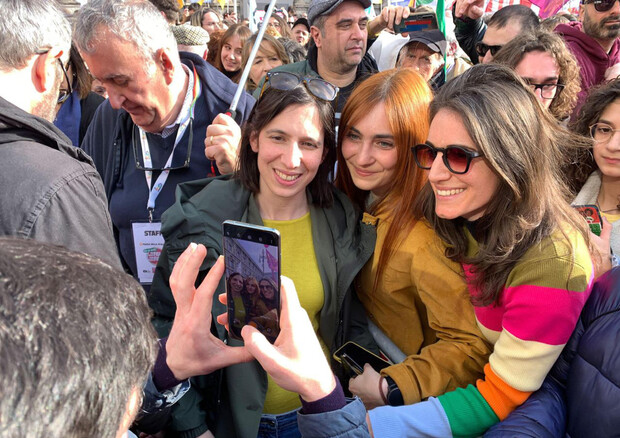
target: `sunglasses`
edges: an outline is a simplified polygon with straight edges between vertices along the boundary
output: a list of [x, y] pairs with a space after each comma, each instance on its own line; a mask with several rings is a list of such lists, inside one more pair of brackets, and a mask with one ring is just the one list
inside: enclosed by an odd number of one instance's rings
[[613, 6], [616, 0], [583, 0], [581, 4], [593, 4], [596, 11], [601, 12], [605, 12], [610, 10]]
[[430, 169], [437, 156], [438, 152], [442, 153], [443, 162], [448, 170], [455, 174], [464, 174], [468, 172], [472, 159], [485, 156], [478, 152], [470, 150], [460, 146], [449, 146], [445, 148], [437, 148], [432, 145], [427, 143], [422, 143], [411, 148], [417, 165], [421, 168], [426, 170]]
[[475, 45], [475, 49], [479, 57], [484, 57], [489, 50], [491, 51], [491, 56], [495, 56], [498, 51], [504, 46], [500, 45], [488, 45], [484, 43], [478, 41]]
[[263, 94], [267, 87], [273, 88], [282, 91], [288, 91], [294, 89], [302, 83], [310, 93], [315, 97], [321, 100], [329, 102], [333, 101], [338, 94], [339, 88], [328, 82], [322, 79], [314, 77], [301, 77], [293, 73], [287, 72], [268, 72], [260, 94], [259, 99]]
[[134, 154], [135, 165], [138, 170], [149, 171], [168, 171], [189, 168], [193, 141], [193, 116], [189, 121], [187, 129], [189, 130], [189, 137], [188, 141], [187, 154], [182, 165], [178, 166], [167, 166], [160, 168], [146, 167], [141, 161], [142, 154], [138, 146], [140, 139], [136, 137], [136, 132], [139, 132], [138, 128], [134, 127], [132, 134], [132, 146]]

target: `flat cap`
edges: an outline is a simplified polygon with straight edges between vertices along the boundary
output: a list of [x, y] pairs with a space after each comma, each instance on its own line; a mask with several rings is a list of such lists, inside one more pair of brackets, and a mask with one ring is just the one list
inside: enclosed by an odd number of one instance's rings
[[171, 26], [171, 30], [178, 44], [189, 46], [199, 46], [207, 44], [210, 39], [209, 33], [201, 27], [185, 24], [183, 25]]

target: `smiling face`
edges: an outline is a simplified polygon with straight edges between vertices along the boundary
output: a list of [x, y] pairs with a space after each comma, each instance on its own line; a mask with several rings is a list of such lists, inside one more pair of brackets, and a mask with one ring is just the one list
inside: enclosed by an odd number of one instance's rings
[[[547, 52], [537, 51], [533, 51], [525, 54], [515, 68], [515, 72], [523, 79], [530, 84], [557, 84], [559, 80], [559, 68], [557, 63], [551, 54]], [[539, 88], [533, 91], [545, 108], [549, 108], [554, 98], [548, 99], [542, 97], [542, 92]], [[553, 97], [558, 93], [556, 89]]]
[[262, 41], [253, 63], [248, 77], [257, 85], [267, 72], [268, 72], [273, 68], [283, 64], [282, 60], [278, 56], [272, 44], [267, 41]]
[[342, 129], [346, 129], [344, 138], [342, 142], [342, 153], [354, 184], [358, 189], [370, 191], [377, 196], [384, 196], [393, 179], [397, 162], [397, 150], [394, 143], [394, 139], [388, 122], [385, 110], [385, 104], [381, 102], [373, 107], [371, 111], [358, 121]]
[[238, 35], [234, 35], [226, 41], [222, 46], [221, 57], [221, 61], [223, 66], [225, 70], [229, 72], [233, 72], [237, 71], [241, 68], [241, 64], [242, 54], [243, 45], [239, 36]]
[[259, 193], [257, 197], [260, 205], [279, 205], [283, 203], [306, 203], [306, 188], [314, 178], [324, 157], [324, 136], [317, 107], [312, 105], [290, 105], [268, 123], [257, 135], [253, 134], [250, 138], [250, 144], [253, 151], [258, 154], [257, 161], [259, 173]]
[[[435, 213], [440, 217], [446, 219], [455, 219], [461, 217], [469, 221], [473, 221], [480, 218], [486, 213], [487, 207], [497, 191], [499, 180], [484, 158], [476, 158], [472, 160], [467, 173], [459, 175], [449, 171], [442, 160], [443, 155], [440, 151], [435, 159], [429, 172], [429, 178], [435, 197]], [[442, 109], [436, 114], [431, 123], [427, 142], [438, 148], [444, 148], [455, 145], [475, 151], [479, 150], [469, 135], [461, 117], [456, 113], [447, 109]]]
[[[608, 141], [598, 141], [594, 143], [593, 152], [594, 158], [603, 175], [607, 178], [620, 179], [620, 132], [614, 132]], [[602, 113], [597, 123], [605, 123], [613, 129], [620, 129], [620, 99], [617, 99], [606, 107]]]
[[263, 280], [261, 280], [259, 284], [260, 290], [261, 293], [264, 298], [268, 300], [272, 300], [275, 296], [275, 291], [269, 281]]
[[248, 295], [253, 295], [257, 293], [258, 291], [258, 287], [255, 279], [253, 278], [248, 278], [245, 283], [246, 291]]
[[229, 282], [231, 289], [232, 293], [239, 294], [243, 289], [244, 284], [243, 277], [239, 274], [237, 274], [230, 277]]
[[321, 64], [329, 68], [335, 73], [346, 73], [356, 68], [361, 61], [366, 51], [367, 29], [368, 17], [360, 3], [352, 1], [345, 1], [333, 11], [325, 21], [323, 34], [314, 28], [313, 34], [318, 51], [318, 56], [323, 60]]
[[162, 48], [157, 54], [158, 63], [152, 60], [146, 61], [139, 55], [135, 46], [128, 42], [122, 41], [104, 29], [101, 33], [100, 43], [95, 44], [94, 52], [80, 52], [92, 75], [100, 81], [107, 91], [110, 104], [114, 109], [123, 109], [129, 113], [134, 123], [147, 132], [160, 132], [164, 127], [173, 122], [172, 111], [177, 97], [172, 94], [168, 86], [172, 83], [173, 72], [168, 64], [161, 62], [166, 53]]

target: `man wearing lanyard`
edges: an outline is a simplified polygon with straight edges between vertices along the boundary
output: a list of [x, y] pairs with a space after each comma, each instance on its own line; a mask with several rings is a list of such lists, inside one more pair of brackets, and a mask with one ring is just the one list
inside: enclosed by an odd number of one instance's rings
[[[198, 56], [187, 53], [179, 55], [174, 37], [163, 17], [149, 1], [93, 0], [81, 8], [76, 19], [74, 40], [92, 74], [104, 84], [110, 100], [101, 105], [81, 146], [92, 158], [104, 182], [117, 243], [124, 266], [144, 285], [150, 285], [163, 241], [159, 231], [161, 214], [173, 203], [176, 187], [179, 183], [231, 172], [235, 165], [240, 133], [238, 126], [233, 119], [223, 114], [227, 110], [237, 86]], [[237, 112], [237, 123], [247, 118], [254, 102], [250, 96], [243, 94]]]

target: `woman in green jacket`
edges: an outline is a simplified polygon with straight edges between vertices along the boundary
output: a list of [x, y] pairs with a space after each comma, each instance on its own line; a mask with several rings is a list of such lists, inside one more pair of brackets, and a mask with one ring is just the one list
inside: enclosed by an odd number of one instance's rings
[[[239, 169], [233, 176], [192, 182], [178, 186], [176, 204], [163, 215], [162, 232], [166, 240], [148, 300], [155, 313], [155, 325], [161, 336], [167, 335], [175, 310], [168, 282], [172, 265], [190, 242], [203, 243], [209, 251], [198, 281], [202, 280], [222, 251], [221, 222], [228, 219], [268, 226], [280, 230], [282, 245], [282, 274], [294, 279], [302, 305], [308, 313], [327, 355], [349, 339], [373, 348], [372, 336], [368, 333], [363, 308], [355, 296], [352, 286], [353, 280], [374, 249], [375, 235], [372, 226], [359, 224], [359, 215], [345, 195], [333, 188], [328, 178], [334, 166], [336, 152], [331, 102], [338, 89], [321, 79], [299, 77], [290, 73], [269, 74], [264, 91], [245, 126], [241, 143]], [[193, 379], [193, 392], [180, 401], [173, 416], [175, 422], [168, 430], [184, 430], [176, 436], [199, 436], [209, 428], [218, 437], [242, 437], [275, 436], [274, 423], [279, 432], [290, 427], [294, 435], [297, 427], [296, 411], [300, 404], [298, 396], [281, 389], [270, 380], [257, 362], [231, 366], [205, 378]], [[215, 323], [214, 330], [231, 345], [239, 345], [238, 341], [228, 338], [225, 328]], [[213, 315], [225, 313], [225, 306], [215, 301]], [[199, 405], [208, 407], [207, 411], [198, 409]], [[225, 292], [222, 281], [219, 292]]]

